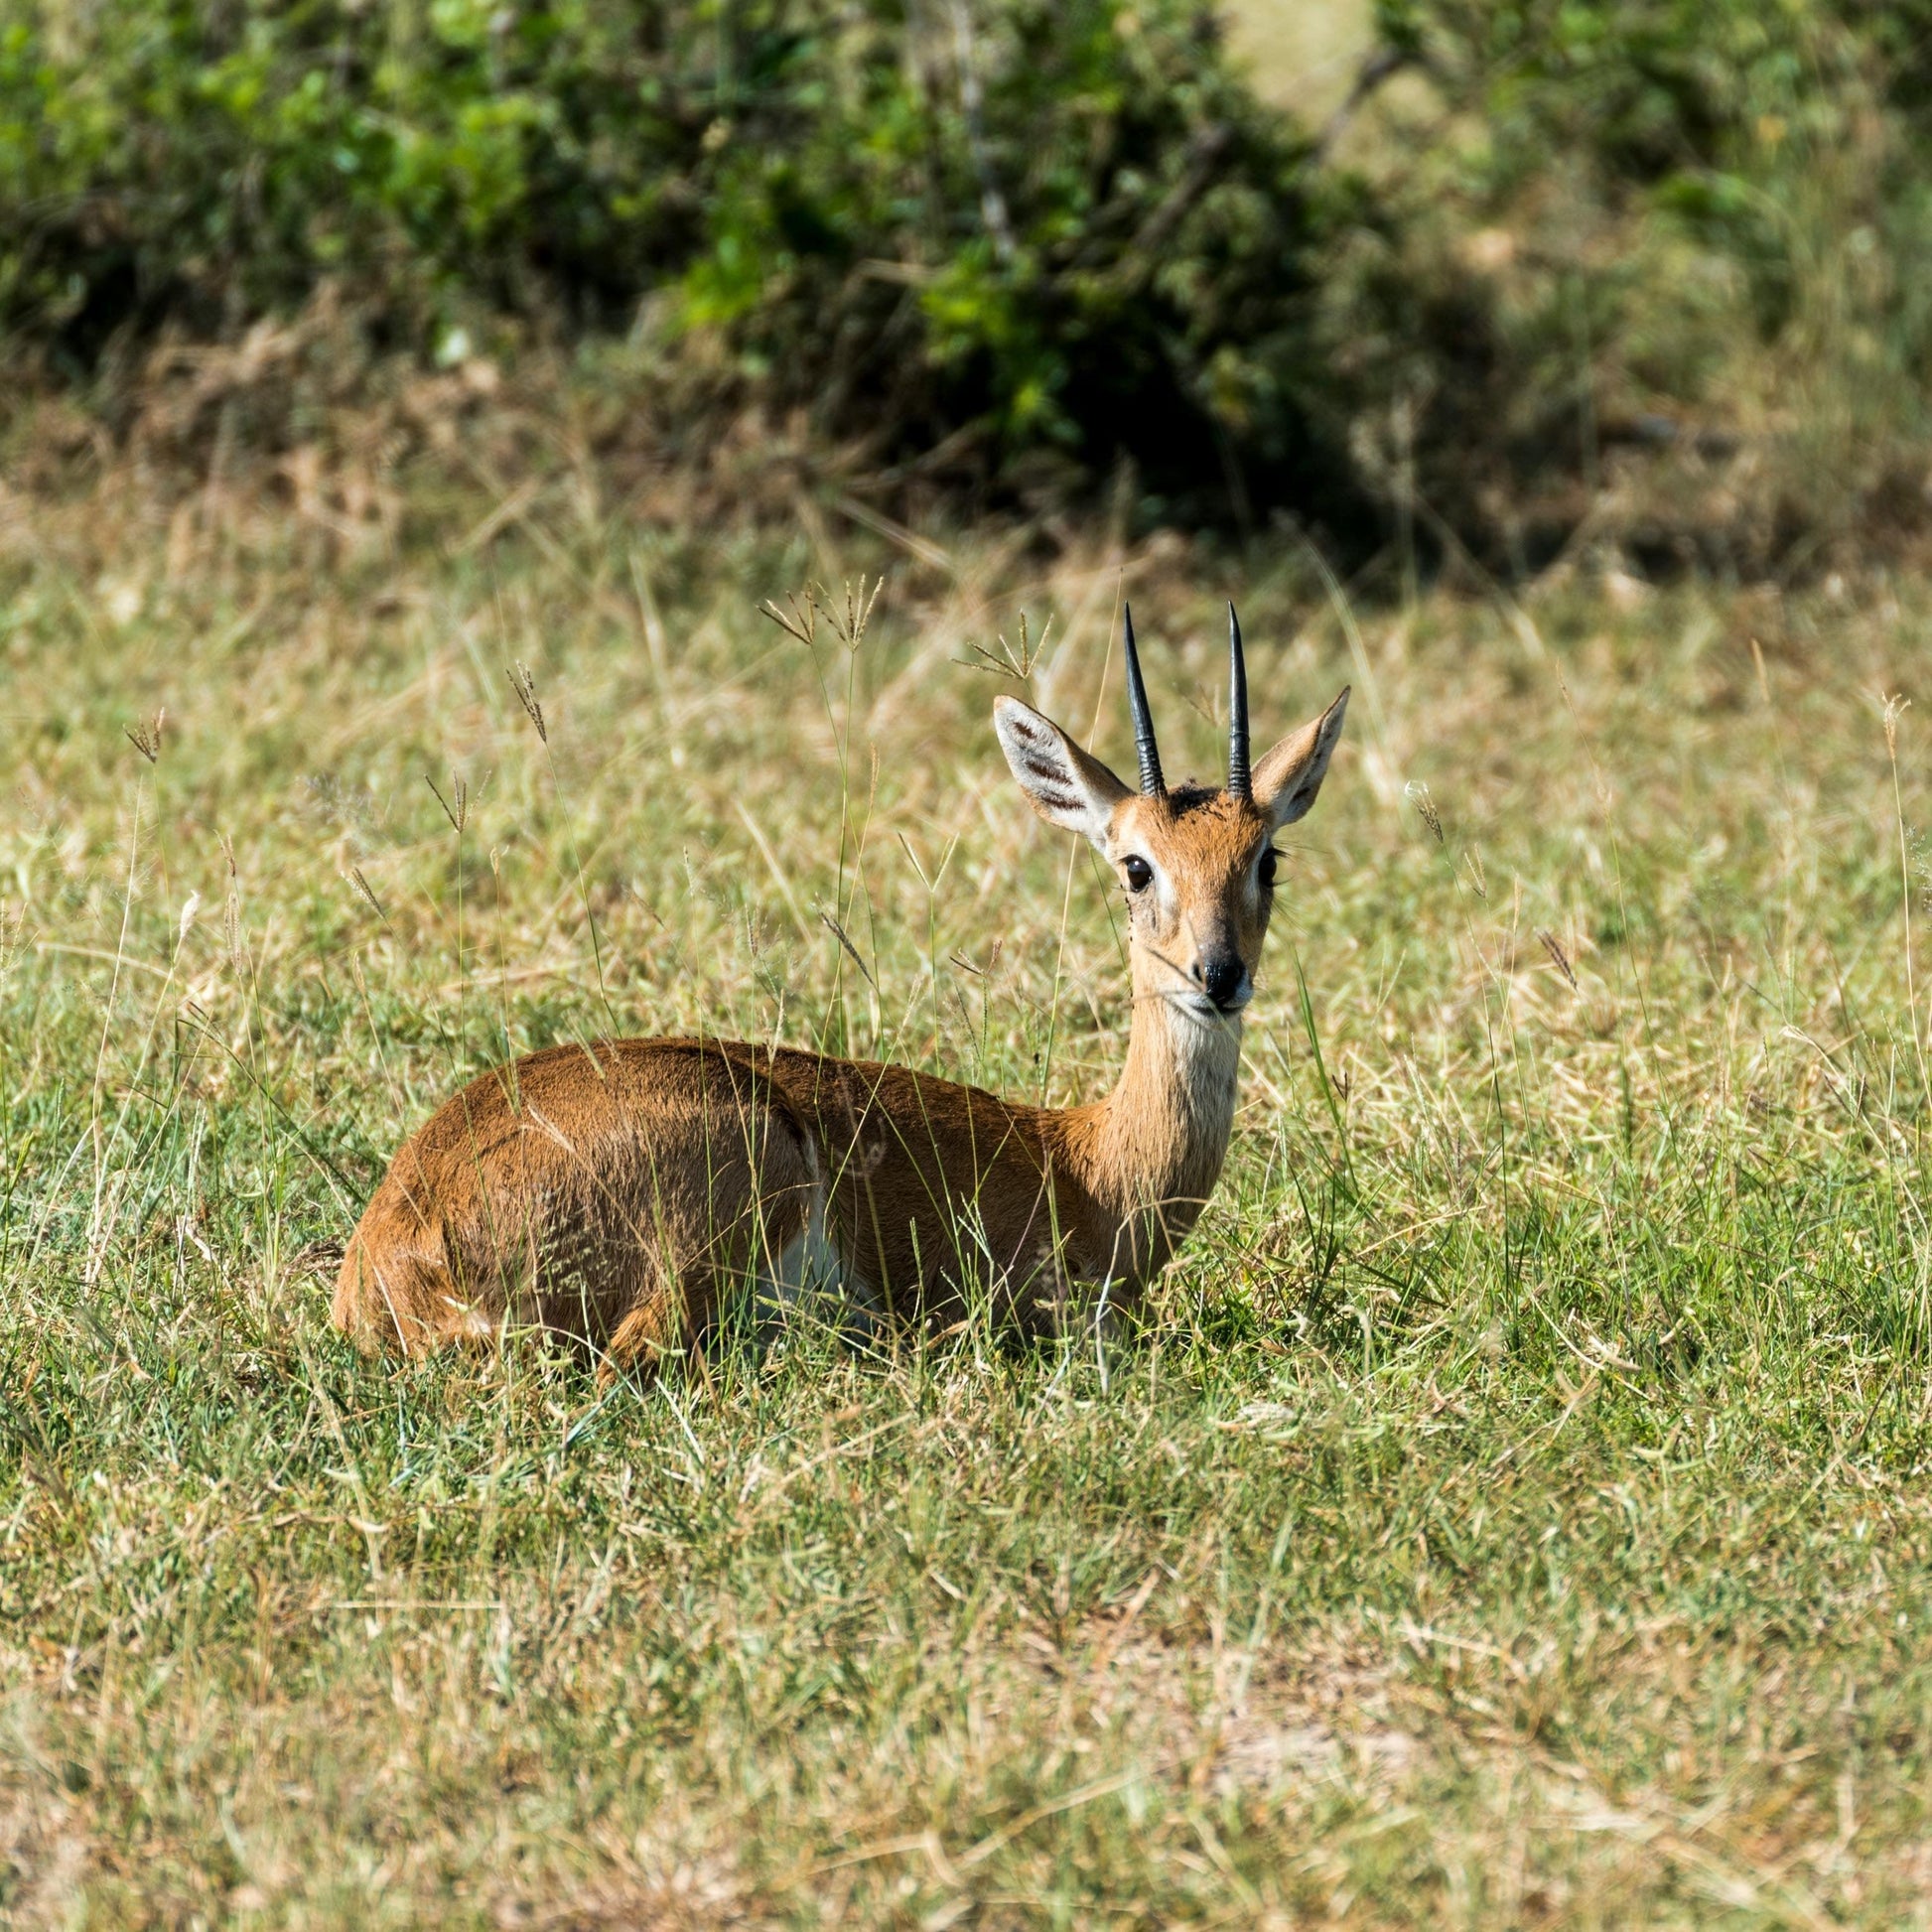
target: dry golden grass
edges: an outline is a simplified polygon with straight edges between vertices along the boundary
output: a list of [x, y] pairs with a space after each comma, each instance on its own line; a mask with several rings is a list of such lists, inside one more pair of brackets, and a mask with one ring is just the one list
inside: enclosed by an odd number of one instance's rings
[[[1239, 557], [1077, 532], [927, 530], [899, 545], [804, 489], [789, 533], [693, 529], [587, 487], [561, 460], [401, 546], [216, 488], [167, 511], [129, 478], [80, 500], [7, 498], [0, 888], [0, 1908], [19, 1924], [1617, 1924], [1923, 1923], [1929, 1827], [1925, 971], [1908, 1006], [1907, 913], [1923, 924], [1924, 721], [1880, 704], [1925, 682], [1922, 596], [1650, 590], [1613, 576], [1361, 610], [1292, 548]], [[1034, 821], [1000, 766], [980, 646], [1053, 619], [1033, 699], [1118, 759], [1128, 746], [1110, 626], [1131, 591], [1172, 768], [1216, 767], [1220, 597], [1241, 599], [1260, 732], [1357, 684], [1348, 741], [1295, 851], [1249, 1049], [1231, 1172], [1139, 1341], [1113, 1354], [908, 1344], [867, 1360], [802, 1327], [656, 1389], [611, 1388], [538, 1346], [408, 1369], [358, 1363], [325, 1327], [329, 1256], [392, 1146], [461, 1076], [502, 1051], [594, 1032], [716, 1029], [891, 1053], [1012, 1091], [1091, 1094], [1119, 1063], [1128, 1008], [1106, 882]], [[761, 598], [884, 572], [889, 582], [861, 650], [806, 649], [757, 613]]]

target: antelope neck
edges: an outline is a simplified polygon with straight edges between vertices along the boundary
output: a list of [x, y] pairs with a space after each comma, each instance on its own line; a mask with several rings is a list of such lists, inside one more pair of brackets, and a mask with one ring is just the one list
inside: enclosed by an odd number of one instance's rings
[[1228, 1147], [1235, 1102], [1240, 1048], [1240, 1018], [1199, 1015], [1163, 996], [1138, 988], [1127, 1059], [1113, 1093], [1087, 1110], [1082, 1178], [1093, 1198], [1122, 1224], [1158, 1209], [1150, 1252], [1135, 1241], [1136, 1273], [1144, 1281], [1187, 1235], [1218, 1178]]

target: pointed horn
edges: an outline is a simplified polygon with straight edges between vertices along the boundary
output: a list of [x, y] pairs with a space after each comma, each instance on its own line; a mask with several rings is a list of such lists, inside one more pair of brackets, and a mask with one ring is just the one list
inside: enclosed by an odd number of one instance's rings
[[1124, 647], [1129, 705], [1139, 763], [1141, 791], [1146, 795], [1159, 796], [1166, 791], [1154, 729], [1138, 656], [1130, 607], [1124, 607]]
[[1230, 683], [1228, 791], [1232, 796], [1245, 799], [1252, 796], [1250, 760], [1250, 738], [1245, 664], [1241, 632], [1234, 607], [1230, 601]]

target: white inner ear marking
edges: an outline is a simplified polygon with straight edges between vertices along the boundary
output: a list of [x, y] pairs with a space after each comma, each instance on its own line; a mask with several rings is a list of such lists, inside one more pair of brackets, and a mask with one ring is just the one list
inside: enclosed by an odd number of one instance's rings
[[1081, 834], [1103, 852], [1107, 852], [1113, 811], [1131, 793], [1109, 768], [1076, 746], [1056, 725], [1015, 699], [1003, 696], [995, 705], [996, 730], [1011, 770], [1038, 814], [1052, 824]]

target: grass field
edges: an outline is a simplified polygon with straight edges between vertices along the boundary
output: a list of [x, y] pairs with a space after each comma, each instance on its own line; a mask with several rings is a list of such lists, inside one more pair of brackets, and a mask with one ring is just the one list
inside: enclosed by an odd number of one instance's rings
[[[135, 482], [76, 507], [8, 498], [0, 522], [0, 1918], [24, 1925], [1172, 1924], [1891, 1926], [1932, 1920], [1932, 1248], [1925, 1221], [1926, 959], [1911, 1003], [1930, 719], [1880, 700], [1926, 686], [1924, 594], [1643, 591], [1621, 578], [1358, 608], [1288, 546], [1240, 560], [1072, 538], [1053, 560], [989, 532], [897, 550], [802, 500], [797, 537], [668, 537], [564, 480], [429, 544], [350, 559], [295, 513], [146, 515]], [[1034, 698], [1117, 759], [1128, 744], [1110, 633], [1121, 584], [1133, 595], [1172, 770], [1216, 768], [1221, 594], [1242, 598], [1261, 743], [1355, 681], [1348, 739], [1291, 856], [1223, 1189], [1132, 1344], [1025, 1352], [975, 1337], [862, 1358], [800, 1326], [658, 1387], [611, 1386], [537, 1344], [403, 1369], [356, 1360], [325, 1322], [332, 1257], [396, 1140], [463, 1076], [504, 1050], [599, 1033], [714, 1030], [878, 1050], [1017, 1093], [1093, 1094], [1120, 1062], [1127, 1009], [1113, 904], [1092, 864], [1033, 820], [999, 760], [977, 645], [1054, 620]], [[759, 599], [884, 568], [890, 580], [863, 645], [809, 653], [756, 612]], [[511, 688], [527, 664], [547, 743]]]

